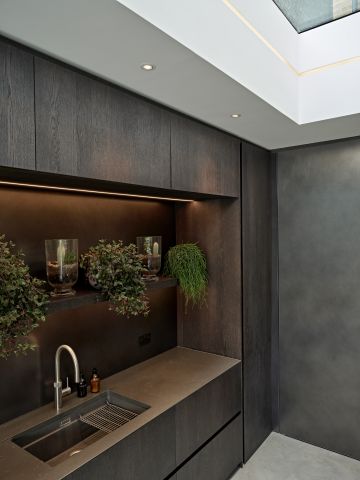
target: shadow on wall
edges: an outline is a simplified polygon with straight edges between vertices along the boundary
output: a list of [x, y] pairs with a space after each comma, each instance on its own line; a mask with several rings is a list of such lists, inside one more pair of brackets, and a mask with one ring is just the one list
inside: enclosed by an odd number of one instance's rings
[[[32, 340], [39, 346], [34, 352], [30, 352], [27, 356], [12, 357], [7, 360], [0, 360], [0, 371], [3, 387], [0, 392], [0, 423], [52, 401], [54, 396], [53, 389], [55, 362], [55, 351], [60, 344], [69, 344], [76, 352], [81, 370], [89, 380], [92, 368], [96, 366], [102, 378], [106, 377], [173, 347], [177, 345], [176, 332], [176, 287], [152, 291], [149, 294], [151, 305], [151, 313], [147, 318], [141, 317], [126, 318], [118, 316], [108, 310], [108, 304], [102, 303], [50, 315], [45, 323], [34, 331]], [[61, 364], [62, 369], [61, 376], [64, 382], [67, 375], [72, 383], [74, 374], [72, 362], [67, 354], [63, 352]], [[151, 331], [151, 343], [139, 346], [139, 336]]]
[[[0, 373], [4, 387], [0, 392], [0, 422], [6, 421], [53, 400], [54, 362], [56, 348], [61, 344], [66, 343], [73, 347], [78, 357], [81, 369], [88, 378], [92, 368], [96, 367], [103, 378], [144, 360], [175, 346], [177, 342], [176, 333], [176, 287], [149, 292], [151, 312], [147, 318], [138, 317], [122, 318], [109, 311], [106, 302], [49, 315], [46, 322], [33, 332], [33, 338], [39, 348], [24, 357], [20, 356], [0, 361]], [[175, 216], [173, 203], [117, 199], [105, 197], [1, 188], [0, 193], [0, 204], [7, 207], [0, 209], [0, 231], [25, 252], [25, 261], [30, 265], [32, 272], [39, 276], [45, 276], [44, 238], [78, 238], [80, 253], [102, 238], [110, 239], [121, 239], [125, 242], [135, 242], [137, 235], [162, 235], [164, 252], [175, 243]], [[73, 368], [65, 353], [62, 359], [62, 379], [73, 378]], [[151, 332], [151, 343], [139, 346], [138, 336]]]

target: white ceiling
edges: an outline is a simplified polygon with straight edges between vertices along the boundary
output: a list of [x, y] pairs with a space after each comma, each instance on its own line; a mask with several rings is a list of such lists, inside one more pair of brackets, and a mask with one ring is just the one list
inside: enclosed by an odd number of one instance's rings
[[177, 2], [166, 0], [153, 0], [149, 2], [142, 0], [117, 0], [144, 18], [258, 96], [297, 123], [303, 124], [360, 113], [360, 96], [350, 94], [357, 91], [360, 80], [360, 14], [347, 17], [299, 35], [272, 0], [195, 0], [184, 0]]
[[[4, 35], [141, 94], [262, 146], [270, 149], [360, 135], [360, 115], [356, 114], [300, 125], [287, 116], [284, 108], [275, 108], [254, 92], [255, 88], [245, 87], [233, 78], [115, 0], [31, 0], [0, 0], [0, 32]], [[152, 72], [145, 72], [140, 69], [142, 63], [154, 63], [158, 67]], [[238, 51], [237, 64], [241, 70], [242, 55], [250, 57], [246, 48]], [[193, 36], [199, 35], [202, 23], [206, 25], [207, 11], [198, 23], [199, 29], [191, 32]], [[234, 120], [229, 115], [234, 112], [241, 112], [241, 118]], [[222, 31], [220, 22], [217, 35], [227, 35], [227, 31]], [[269, 79], [271, 72], [262, 71], [263, 78]], [[154, 9], [156, 2], [143, 1], [143, 5], [151, 4]], [[281, 82], [276, 87], [280, 91], [285, 88]], [[213, 4], [222, 0], [207, 0]], [[287, 93], [293, 94], [290, 86]], [[191, 21], [185, 26], [189, 29]], [[342, 93], [349, 96], [349, 92]]]

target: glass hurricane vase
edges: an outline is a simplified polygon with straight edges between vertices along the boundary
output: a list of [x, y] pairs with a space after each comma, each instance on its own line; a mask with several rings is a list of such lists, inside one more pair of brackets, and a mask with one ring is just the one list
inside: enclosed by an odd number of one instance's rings
[[143, 264], [146, 271], [143, 277], [148, 280], [156, 280], [158, 279], [157, 275], [161, 268], [161, 258], [162, 236], [138, 236], [137, 239], [137, 249], [139, 254], [143, 255]]
[[47, 278], [49, 284], [54, 289], [51, 293], [52, 296], [62, 296], [73, 295], [76, 293], [72, 288], [78, 280], [78, 239], [51, 239], [49, 240], [45, 240], [46, 264]]

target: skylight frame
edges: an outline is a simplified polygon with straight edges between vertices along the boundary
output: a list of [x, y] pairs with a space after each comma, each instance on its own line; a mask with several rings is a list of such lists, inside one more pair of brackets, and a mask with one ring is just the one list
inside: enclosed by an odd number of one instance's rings
[[286, 19], [298, 34], [301, 34], [332, 23], [334, 22], [351, 16], [360, 13], [360, 5], [359, 3], [357, 7], [356, 6], [357, 10], [338, 17], [327, 20], [324, 20], [323, 22], [307, 28], [302, 29], [298, 29], [294, 23], [277, 3], [280, 0], [272, 0], [273, 2], [280, 12]]

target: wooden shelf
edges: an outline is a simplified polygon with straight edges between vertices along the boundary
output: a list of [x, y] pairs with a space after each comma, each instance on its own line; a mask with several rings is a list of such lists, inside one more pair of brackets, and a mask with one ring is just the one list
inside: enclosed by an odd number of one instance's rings
[[[52, 314], [57, 312], [76, 308], [105, 301], [101, 293], [95, 290], [88, 288], [80, 288], [76, 290], [76, 295], [69, 297], [64, 297], [52, 298], [47, 308], [47, 314]], [[177, 280], [170, 277], [159, 277], [159, 281], [147, 282], [147, 291], [173, 287], [177, 285]]]

